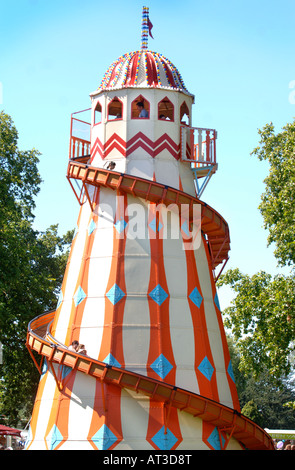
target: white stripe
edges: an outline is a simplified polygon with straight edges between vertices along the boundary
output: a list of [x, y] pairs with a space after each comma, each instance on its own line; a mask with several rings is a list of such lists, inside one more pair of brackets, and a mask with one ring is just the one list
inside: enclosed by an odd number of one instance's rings
[[[194, 368], [195, 350], [195, 339], [192, 319], [187, 297], [187, 271], [186, 258], [181, 236], [177, 239], [171, 239], [170, 234], [170, 222], [167, 231], [167, 239], [163, 240], [163, 248], [165, 271], [170, 298], [169, 312], [170, 316], [170, 330], [173, 353], [177, 368], [176, 373], [176, 385], [192, 392], [199, 393], [199, 388]], [[171, 212], [171, 222], [176, 225], [178, 222], [179, 215]]]
[[97, 227], [94, 232], [90, 235], [94, 237], [92, 249], [90, 255], [88, 277], [88, 287], [80, 330], [79, 342], [85, 345], [88, 355], [94, 358], [98, 358], [102, 339], [104, 325], [105, 303], [105, 295], [112, 263], [113, 245], [113, 215], [116, 204], [116, 194], [108, 189], [101, 189], [99, 202], [99, 206], [95, 212], [99, 211], [99, 216], [97, 222]]
[[88, 235], [87, 230], [90, 213], [90, 205], [86, 202], [81, 208], [81, 219], [79, 225], [78, 232], [76, 235], [74, 242], [70, 260], [65, 288], [64, 292], [63, 301], [56, 328], [54, 335], [61, 343], [65, 344], [66, 338], [72, 307], [72, 300], [74, 296], [78, 278], [80, 270], [81, 262], [83, 255], [86, 238]]
[[[39, 380], [46, 380], [41, 399], [37, 420], [36, 431], [34, 440], [32, 444], [29, 448], [29, 450], [47, 450], [46, 446], [45, 441], [46, 432], [49, 421], [50, 416], [52, 409], [54, 396], [56, 389], [56, 383], [53, 375], [51, 371], [49, 370], [46, 375], [47, 376]], [[58, 367], [54, 365], [57, 374]]]
[[[143, 239], [135, 238], [130, 238], [132, 229], [130, 231], [126, 229], [127, 233], [124, 262], [126, 291], [123, 332], [123, 343], [125, 363], [125, 367], [130, 370], [147, 376], [146, 367], [148, 358], [150, 343], [150, 319], [147, 295], [150, 276], [150, 267], [151, 263], [150, 254], [150, 242], [147, 237]], [[147, 218], [147, 205], [141, 200], [128, 195], [128, 204], [136, 203], [143, 217], [137, 219], [139, 223], [146, 224]]]
[[195, 251], [195, 255], [204, 305], [208, 336], [209, 338], [210, 346], [216, 370], [216, 376], [220, 403], [221, 403], [232, 408], [233, 404], [225, 368], [224, 354], [223, 349], [221, 335], [215, 309], [210, 276], [208, 263], [204, 245], [204, 240], [203, 240], [199, 249]]
[[95, 396], [96, 380], [93, 378], [81, 372], [77, 372], [71, 394], [68, 418], [68, 440], [61, 446], [61, 450], [76, 450], [78, 445], [79, 450], [94, 450], [87, 438], [91, 424], [93, 413], [93, 409]]
[[190, 414], [185, 412], [180, 412], [178, 409], [178, 416], [181, 433], [183, 440], [176, 449], [179, 450], [188, 450], [186, 449], [195, 450], [209, 450], [210, 448], [204, 443], [202, 439], [203, 431], [203, 421], [200, 419]]
[[116, 446], [115, 450], [155, 450], [146, 439], [149, 420], [149, 412], [150, 402], [149, 398], [131, 391], [122, 388], [121, 395], [121, 414], [122, 432], [124, 439]]

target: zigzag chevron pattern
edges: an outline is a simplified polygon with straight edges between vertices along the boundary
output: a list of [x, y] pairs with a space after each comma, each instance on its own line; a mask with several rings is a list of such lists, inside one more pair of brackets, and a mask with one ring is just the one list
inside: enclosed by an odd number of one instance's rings
[[91, 150], [91, 162], [97, 152], [103, 159], [107, 157], [112, 150], [115, 149], [125, 157], [127, 157], [136, 150], [141, 147], [153, 158], [154, 158], [161, 152], [166, 149], [177, 161], [180, 157], [180, 144], [176, 144], [167, 133], [164, 134], [154, 142], [141, 132], [139, 132], [126, 143], [119, 135], [115, 133], [103, 145], [99, 138], [96, 139]]

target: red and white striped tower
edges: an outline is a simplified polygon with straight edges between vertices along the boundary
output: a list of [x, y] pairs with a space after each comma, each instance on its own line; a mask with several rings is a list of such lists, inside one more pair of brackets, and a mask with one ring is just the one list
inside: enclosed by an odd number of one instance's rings
[[[164, 55], [148, 50], [147, 37], [151, 26], [148, 16], [148, 9], [144, 8], [142, 46], [140, 50], [123, 55], [110, 66], [97, 90], [91, 94], [91, 122], [87, 124], [82, 114], [73, 114], [68, 177], [80, 204], [78, 221], [56, 311], [51, 316], [51, 322], [40, 319], [33, 323], [40, 332], [29, 329], [28, 347], [39, 351], [45, 358], [30, 427], [27, 449], [97, 449], [101, 450], [142, 449], [158, 450], [207, 449], [243, 449], [243, 439], [234, 436], [240, 409], [215, 286], [216, 267], [222, 267], [228, 258], [229, 244], [228, 226], [221, 216], [198, 198], [210, 176], [216, 171], [215, 148], [216, 134], [214, 130], [191, 127], [193, 95], [188, 92], [176, 67]], [[87, 352], [85, 359], [66, 350], [74, 339], [85, 345]]]

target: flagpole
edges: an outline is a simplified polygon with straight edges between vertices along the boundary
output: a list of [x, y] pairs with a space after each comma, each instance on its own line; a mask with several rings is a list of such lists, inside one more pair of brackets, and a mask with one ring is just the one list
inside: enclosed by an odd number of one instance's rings
[[141, 45], [141, 49], [148, 49], [148, 34], [149, 36], [149, 33], [152, 38], [151, 31], [152, 25], [149, 19], [149, 8], [147, 7], [143, 7], [142, 12], [142, 26]]

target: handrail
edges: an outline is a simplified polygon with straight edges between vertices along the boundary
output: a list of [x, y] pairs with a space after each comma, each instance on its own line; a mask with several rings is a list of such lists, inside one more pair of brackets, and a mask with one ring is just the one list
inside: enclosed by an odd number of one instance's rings
[[90, 142], [84, 139], [79, 138], [77, 137], [71, 136], [70, 145], [70, 158], [73, 159], [78, 157], [82, 157], [89, 156], [90, 158]]
[[[40, 322], [48, 327], [56, 312], [48, 312], [35, 318], [29, 323], [26, 344], [32, 358], [34, 350], [48, 360], [50, 364], [55, 363], [67, 366], [91, 376], [99, 380], [122, 388], [126, 388], [143, 394], [154, 400], [176, 408], [210, 423], [216, 426], [219, 432], [225, 431], [239, 441], [249, 450], [274, 450], [272, 438], [261, 428], [249, 419], [233, 409], [205, 397], [140, 374], [116, 367], [70, 350], [65, 346], [54, 344], [34, 331], [40, 327]], [[61, 382], [56, 382], [61, 391], [65, 385]], [[34, 362], [41, 375], [41, 369], [36, 360]]]
[[[203, 167], [208, 164], [213, 165], [217, 168], [216, 157], [216, 147], [217, 131], [213, 129], [196, 127], [181, 126], [180, 132], [181, 138], [181, 161], [189, 162], [197, 167]], [[195, 130], [197, 134], [197, 143], [194, 142]], [[203, 138], [203, 133], [206, 135]]]
[[[92, 110], [89, 108], [84, 110], [72, 113], [71, 117], [70, 134], [69, 158], [75, 158], [81, 156], [90, 155], [90, 150], [91, 144], [90, 139], [91, 127], [91, 123], [78, 118], [72, 116], [77, 114]], [[82, 129], [84, 126], [84, 130], [80, 129], [74, 129], [74, 123], [78, 123], [82, 124]], [[89, 138], [85, 138], [85, 133], [89, 135], [86, 136]], [[81, 137], [81, 133], [84, 134], [84, 137]]]

